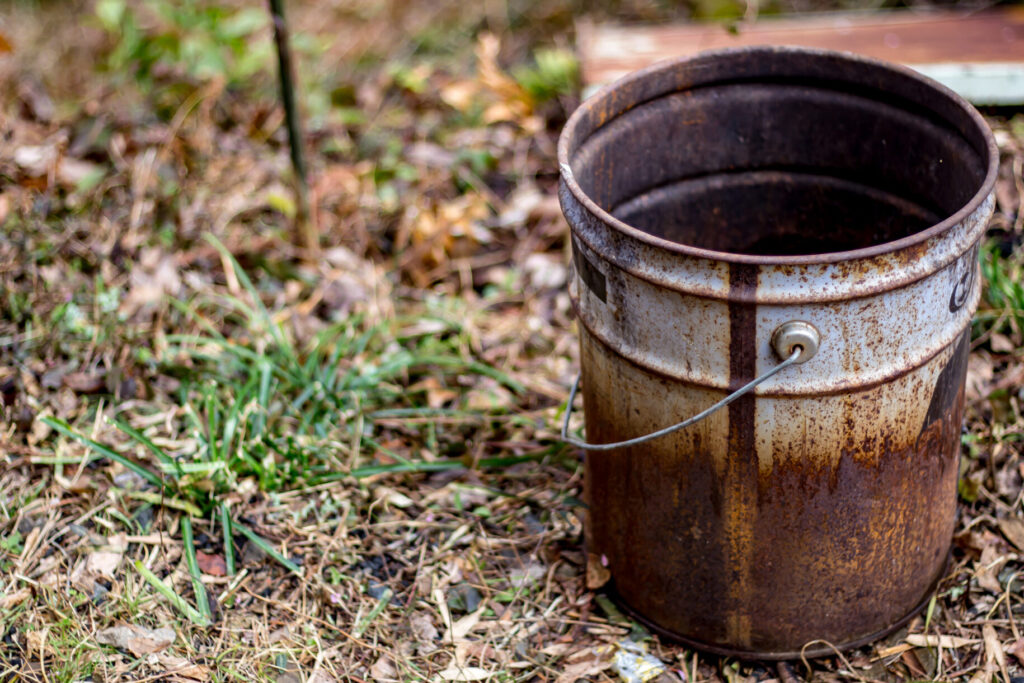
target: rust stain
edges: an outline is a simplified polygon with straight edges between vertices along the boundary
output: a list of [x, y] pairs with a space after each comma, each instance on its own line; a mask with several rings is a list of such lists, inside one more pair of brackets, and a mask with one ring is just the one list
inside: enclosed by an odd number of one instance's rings
[[[726, 594], [726, 638], [744, 650], [750, 647], [752, 623], [749, 607], [752, 595], [752, 575], [755, 558], [757, 506], [757, 482], [758, 464], [755, 443], [755, 395], [747, 394], [728, 406], [728, 447], [720, 487], [723, 491], [723, 528], [726, 566], [729, 577]], [[728, 349], [730, 390], [734, 390], [756, 377], [756, 312], [753, 304], [741, 303], [743, 296], [729, 305], [730, 341]], [[746, 264], [730, 264], [730, 292], [741, 294], [757, 288], [757, 267]]]
[[[889, 402], [885, 386], [831, 399], [850, 408], [817, 414], [804, 408], [809, 428], [798, 449], [782, 439], [773, 442], [771, 469], [758, 467], [751, 450], [733, 450], [749, 438], [747, 409], [715, 416], [699, 426], [643, 446], [586, 456], [587, 550], [607, 557], [617, 595], [640, 619], [662, 633], [712, 651], [756, 653], [760, 656], [796, 656], [802, 643], [821, 637], [839, 644], [866, 638], [898, 622], [928, 594], [942, 570], [952, 534], [963, 400], [963, 343], [904, 378], [896, 391], [907, 392], [921, 377], [930, 382], [904, 420], [879, 419], [879, 406]], [[664, 380], [630, 363], [584, 332], [581, 336], [587, 433], [595, 443], [633, 436], [714, 403], [722, 394]]]

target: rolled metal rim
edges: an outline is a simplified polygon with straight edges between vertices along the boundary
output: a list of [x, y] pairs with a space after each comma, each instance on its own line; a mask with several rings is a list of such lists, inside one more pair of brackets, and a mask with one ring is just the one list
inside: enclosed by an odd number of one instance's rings
[[[660, 249], [688, 256], [718, 261], [764, 265], [801, 265], [831, 263], [871, 258], [919, 245], [942, 234], [965, 220], [980, 207], [994, 188], [999, 162], [998, 149], [990, 128], [976, 109], [954, 91], [908, 67], [845, 52], [798, 47], [778, 47], [762, 46], [705, 51], [693, 56], [666, 60], [632, 73], [604, 87], [587, 100], [596, 101], [610, 96], [625, 84], [650, 78], [654, 75], [695, 59], [704, 59], [754, 53], [784, 53], [845, 60], [896, 72], [934, 90], [964, 111], [984, 137], [988, 154], [988, 165], [985, 177], [977, 191], [965, 205], [944, 220], [923, 230], [899, 239], [853, 250], [801, 255], [756, 255], [712, 250], [688, 245], [654, 236], [617, 218], [601, 207], [580, 187], [572, 173], [561, 172], [562, 181], [574, 198], [592, 214], [607, 225], [634, 239]], [[585, 114], [584, 107], [579, 106], [565, 125], [558, 142], [557, 155], [560, 168], [570, 168], [570, 142], [576, 142], [576, 129]]]

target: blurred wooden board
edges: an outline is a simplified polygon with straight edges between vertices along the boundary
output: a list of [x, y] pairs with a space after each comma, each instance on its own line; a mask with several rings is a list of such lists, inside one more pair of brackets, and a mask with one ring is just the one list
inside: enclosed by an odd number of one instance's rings
[[578, 30], [583, 76], [588, 93], [628, 73], [663, 59], [694, 54], [705, 50], [756, 45], [790, 45], [839, 50], [905, 64], [949, 86], [978, 105], [1024, 105], [1024, 7], [1017, 6], [967, 14], [962, 12], [931, 12], [924, 14], [902, 11], [863, 13], [833, 13], [784, 18], [764, 18], [750, 24], [740, 23], [734, 32], [721, 23], [695, 23], [652, 26], [629, 26], [581, 23]]

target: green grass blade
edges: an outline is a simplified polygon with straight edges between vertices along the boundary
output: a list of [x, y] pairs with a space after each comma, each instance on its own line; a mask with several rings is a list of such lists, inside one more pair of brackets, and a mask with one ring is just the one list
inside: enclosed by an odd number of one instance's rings
[[220, 516], [223, 538], [223, 549], [226, 567], [226, 572], [228, 576], [233, 576], [236, 572], [236, 566], [233, 542], [232, 529], [233, 524], [230, 517], [230, 513], [229, 504], [225, 502], [220, 504]]
[[371, 419], [418, 418], [442, 417], [457, 418], [476, 418], [501, 417], [486, 412], [456, 409], [420, 407], [413, 408], [396, 408], [375, 410], [365, 416]]
[[236, 524], [232, 522], [232, 527], [240, 532], [250, 541], [256, 545], [268, 555], [297, 575], [301, 576], [302, 572], [300, 568], [281, 554], [267, 541], [253, 532], [245, 526], [240, 524]]
[[179, 510], [197, 518], [202, 516], [202, 511], [194, 504], [190, 502], [181, 500], [161, 494], [144, 491], [124, 491], [124, 494], [130, 498], [143, 501], [151, 504]]
[[172, 297], [166, 297], [167, 302], [191, 319], [209, 334], [223, 342], [227, 342], [226, 338], [208, 321], [204, 318], [188, 304]]
[[209, 475], [215, 472], [227, 469], [228, 465], [222, 461], [214, 461], [210, 462], [193, 462], [175, 463], [173, 467], [161, 466], [162, 471], [171, 471], [180, 475], [199, 474]]
[[165, 488], [165, 483], [158, 475], [107, 447], [73, 430], [68, 423], [57, 418], [44, 417], [40, 420], [57, 431], [85, 445], [96, 453], [115, 461], [121, 464], [156, 486], [160, 488]]
[[134, 567], [149, 584], [169, 601], [175, 608], [196, 625], [209, 627], [210, 623], [202, 614], [189, 604], [139, 561], [134, 561]]
[[349, 475], [358, 479], [386, 473], [413, 473], [445, 471], [455, 469], [465, 468], [465, 463], [461, 460], [450, 460], [448, 461], [420, 462], [409, 462], [384, 465], [371, 465], [353, 469]]
[[195, 548], [191, 519], [187, 517], [181, 517], [181, 528], [183, 540], [183, 550], [192, 582], [197, 607], [199, 612], [207, 622], [212, 621], [212, 615], [209, 604], [208, 596], [204, 585], [201, 579], [202, 575], [198, 563]]
[[391, 599], [393, 594], [390, 588], [385, 588], [378, 602], [369, 614], [355, 628], [352, 632], [353, 638], [360, 638], [365, 631], [372, 623], [383, 611]]
[[224, 421], [222, 448], [223, 454], [226, 460], [231, 454], [232, 450], [231, 445], [236, 435], [244, 407], [249, 400], [249, 396], [253, 389], [256, 379], [254, 375], [244, 386], [242, 390], [235, 398]]
[[258, 403], [264, 411], [268, 410], [269, 403], [270, 387], [272, 376], [272, 367], [270, 363], [266, 362], [261, 362], [260, 367], [260, 380], [258, 398]]
[[[429, 462], [416, 462], [408, 461], [385, 465], [374, 465], [357, 468], [352, 470], [349, 476], [359, 479], [386, 473], [410, 473], [435, 472], [466, 468], [466, 462], [461, 459], [449, 459]], [[502, 468], [525, 462], [535, 461], [547, 456], [549, 452], [545, 451], [537, 454], [496, 458], [482, 458], [475, 464], [481, 469]]]
[[269, 413], [269, 409], [273, 369], [270, 363], [262, 359], [258, 365], [259, 375], [259, 383], [256, 400], [260, 410], [254, 412], [251, 418], [252, 434], [256, 437], [262, 436], [267, 423], [267, 417]]
[[209, 446], [209, 458], [213, 461], [222, 461], [221, 450], [219, 443], [220, 429], [220, 404], [215, 387], [204, 385], [202, 389], [202, 404], [206, 419], [205, 429]]
[[197, 335], [179, 334], [166, 335], [167, 344], [173, 344], [169, 350], [180, 351], [194, 357], [209, 359], [209, 357], [194, 349], [187, 348], [183, 345], [212, 345], [218, 347], [224, 351], [256, 364], [262, 359], [261, 355], [245, 347], [224, 338], [210, 338]]
[[226, 247], [213, 234], [206, 234], [206, 239], [230, 263], [235, 275], [239, 282], [249, 293], [252, 299], [259, 317], [280, 348], [297, 367], [298, 364], [297, 357], [293, 348], [265, 306], [258, 291], [245, 271]]
[[168, 455], [159, 447], [143, 434], [120, 419], [115, 417], [111, 421], [113, 425], [152, 452], [162, 464], [166, 466], [165, 471], [172, 470], [179, 477], [183, 475], [179, 463]]
[[518, 395], [526, 392], [526, 387], [510, 376], [488, 365], [475, 361], [467, 361], [456, 357], [436, 356], [416, 358], [416, 365], [431, 365], [441, 367], [448, 367], [463, 368], [470, 372], [489, 377], [504, 385]]

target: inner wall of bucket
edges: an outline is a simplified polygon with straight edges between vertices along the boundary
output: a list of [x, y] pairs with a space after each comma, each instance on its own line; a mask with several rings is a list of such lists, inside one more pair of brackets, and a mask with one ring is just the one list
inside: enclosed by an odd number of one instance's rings
[[951, 121], [894, 94], [841, 83], [800, 79], [780, 79], [772, 81], [711, 84], [665, 95], [630, 108], [596, 130], [574, 151], [571, 166], [582, 190], [612, 216], [648, 234], [686, 245], [724, 252], [758, 255], [820, 254], [866, 248], [904, 238], [940, 222], [968, 203], [985, 180], [987, 161], [986, 142], [969, 122]]

